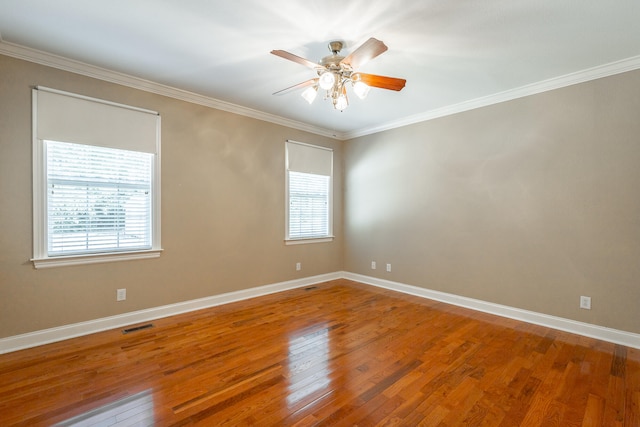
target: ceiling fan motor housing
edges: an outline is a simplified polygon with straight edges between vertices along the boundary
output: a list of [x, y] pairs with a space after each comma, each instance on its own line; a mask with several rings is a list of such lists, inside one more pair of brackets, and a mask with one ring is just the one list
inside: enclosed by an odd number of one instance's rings
[[339, 55], [339, 53], [344, 46], [344, 43], [341, 41], [332, 41], [328, 43], [328, 48], [332, 54], [324, 57], [321, 59], [320, 64], [321, 65], [332, 71], [339, 71], [344, 68], [344, 64], [339, 63], [346, 57]]

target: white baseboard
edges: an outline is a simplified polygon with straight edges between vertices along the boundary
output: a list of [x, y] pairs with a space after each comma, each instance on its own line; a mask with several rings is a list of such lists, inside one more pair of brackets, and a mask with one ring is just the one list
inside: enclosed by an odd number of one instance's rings
[[336, 272], [257, 287], [188, 301], [92, 320], [33, 332], [0, 339], [0, 354], [6, 353], [103, 331], [122, 327], [188, 312], [220, 305], [287, 290], [311, 285], [341, 278], [344, 276], [341, 272]]
[[547, 327], [626, 346], [640, 349], [640, 334], [623, 331], [535, 312], [525, 310], [442, 292], [422, 288], [414, 286], [353, 273], [343, 272], [343, 278], [391, 290], [438, 301], [487, 313]]
[[9, 337], [0, 339], [0, 354], [11, 352], [98, 332], [113, 329], [233, 302], [261, 296], [282, 291], [311, 285], [337, 279], [344, 278], [371, 285], [496, 315], [526, 322], [640, 349], [640, 334], [632, 333], [511, 307], [400, 283], [348, 272], [334, 272], [227, 293], [123, 314]]

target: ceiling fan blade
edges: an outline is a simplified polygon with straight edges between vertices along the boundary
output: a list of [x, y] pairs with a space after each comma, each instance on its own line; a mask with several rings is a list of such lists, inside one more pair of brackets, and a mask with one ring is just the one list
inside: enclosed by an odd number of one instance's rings
[[314, 78], [306, 81], [273, 93], [273, 95], [282, 95], [291, 91], [298, 89], [315, 85], [318, 81], [319, 79], [318, 78]]
[[403, 89], [406, 83], [405, 79], [396, 78], [377, 75], [362, 73], [354, 73], [353, 77], [355, 81], [361, 81], [369, 86], [373, 87], [399, 91]]
[[369, 38], [366, 42], [359, 47], [342, 60], [341, 63], [350, 65], [352, 69], [357, 69], [370, 60], [385, 52], [388, 48], [383, 42], [374, 38]]
[[281, 57], [300, 64], [312, 69], [316, 69], [322, 66], [304, 58], [298, 56], [282, 50], [271, 50], [271, 54]]

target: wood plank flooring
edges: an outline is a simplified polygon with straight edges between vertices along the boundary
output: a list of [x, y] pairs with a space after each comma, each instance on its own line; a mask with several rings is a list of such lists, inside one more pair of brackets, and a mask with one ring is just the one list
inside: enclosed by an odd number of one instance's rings
[[601, 426], [640, 426], [640, 350], [608, 343], [343, 280], [338, 280], [154, 321], [154, 327], [127, 334], [109, 331], [0, 356], [0, 426], [83, 425], [234, 426]]

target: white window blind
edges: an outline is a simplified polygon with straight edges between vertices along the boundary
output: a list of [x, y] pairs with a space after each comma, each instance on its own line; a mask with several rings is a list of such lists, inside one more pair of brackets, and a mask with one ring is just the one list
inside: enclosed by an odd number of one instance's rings
[[295, 239], [308, 238], [319, 238], [329, 236], [329, 176], [318, 175], [289, 171], [289, 238]]
[[332, 176], [333, 160], [333, 150], [327, 148], [289, 141], [287, 143], [287, 169], [290, 171], [327, 176]]
[[287, 160], [287, 233], [286, 240], [322, 239], [332, 237], [332, 197], [331, 186], [333, 163], [333, 153], [331, 149], [296, 142], [288, 140], [286, 148]]
[[65, 265], [156, 257], [160, 252], [160, 116], [156, 112], [38, 86], [33, 91], [33, 147], [34, 265], [38, 268]]
[[158, 145], [159, 115], [155, 112], [68, 93], [47, 88], [40, 87], [34, 90], [34, 97], [37, 101], [34, 106], [34, 115], [36, 119], [35, 130], [38, 139], [60, 141], [153, 153], [157, 153]]
[[152, 154], [76, 144], [46, 141], [47, 175], [47, 200], [48, 234], [47, 251], [49, 256], [110, 251], [151, 249], [151, 200]]

